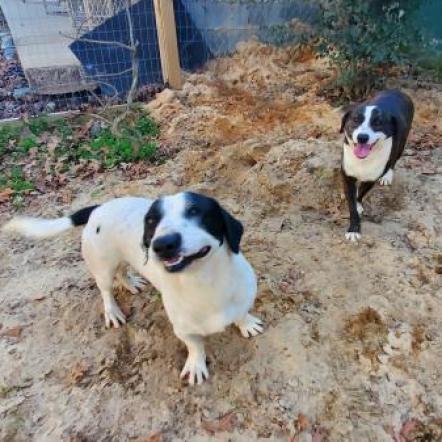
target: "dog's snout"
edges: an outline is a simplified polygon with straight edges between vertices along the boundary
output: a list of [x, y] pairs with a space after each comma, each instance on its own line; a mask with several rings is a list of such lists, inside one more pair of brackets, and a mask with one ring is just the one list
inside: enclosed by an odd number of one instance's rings
[[178, 233], [174, 233], [172, 234], [168, 234], [155, 239], [152, 245], [154, 252], [158, 255], [165, 258], [170, 257], [174, 257], [180, 249], [182, 241], [181, 235]]
[[361, 144], [367, 144], [367, 143], [369, 139], [369, 135], [368, 135], [364, 133], [359, 133], [357, 137], [357, 142]]

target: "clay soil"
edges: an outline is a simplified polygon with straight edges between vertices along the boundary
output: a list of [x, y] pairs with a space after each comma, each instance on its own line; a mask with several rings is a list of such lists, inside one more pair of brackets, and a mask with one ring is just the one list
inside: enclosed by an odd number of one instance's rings
[[[130, 318], [125, 328], [105, 330], [99, 293], [80, 255], [80, 230], [41, 243], [3, 235], [0, 239], [0, 440], [10, 441], [287, 441], [442, 441], [442, 215], [442, 117], [442, 94], [436, 90], [408, 89], [416, 105], [415, 125], [391, 188], [376, 187], [365, 204], [362, 241], [356, 245], [344, 241], [348, 218], [339, 178], [340, 141], [339, 130], [340, 113], [318, 94], [330, 75], [326, 63], [299, 49], [278, 49], [253, 43], [241, 45], [233, 57], [212, 61], [202, 73], [189, 75], [181, 92], [163, 91], [146, 108], [162, 127], [162, 144], [176, 154], [164, 164], [150, 167], [147, 177], [129, 180], [120, 171], [99, 175], [92, 181], [74, 180], [60, 190], [33, 198], [23, 210], [28, 214], [50, 217], [117, 196], [138, 195], [150, 197], [190, 189], [214, 195], [246, 225], [242, 249], [259, 276], [259, 292], [254, 312], [266, 321], [265, 334], [246, 341], [233, 327], [206, 340], [211, 378], [202, 386], [189, 388], [178, 379], [187, 353], [174, 335], [157, 293], [150, 287], [137, 296], [117, 288], [119, 303]], [[6, 221], [12, 213], [1, 213], [0, 224]]]

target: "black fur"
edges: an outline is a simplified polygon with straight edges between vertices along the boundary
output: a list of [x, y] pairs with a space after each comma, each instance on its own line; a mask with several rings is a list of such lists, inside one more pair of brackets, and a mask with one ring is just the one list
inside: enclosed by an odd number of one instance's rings
[[[370, 121], [370, 125], [375, 132], [383, 132], [387, 138], [392, 137], [393, 141], [390, 157], [385, 166], [382, 176], [390, 169], [394, 170], [396, 163], [403, 153], [405, 145], [411, 126], [414, 114], [414, 105], [410, 98], [405, 94], [398, 90], [388, 90], [379, 93], [372, 99], [356, 105], [353, 105], [347, 108], [342, 118], [340, 132], [345, 132], [344, 143], [348, 144], [347, 137], [351, 139], [354, 130], [361, 124], [364, 119], [364, 113], [367, 106], [376, 106], [371, 115]], [[343, 167], [341, 168], [343, 179], [344, 189], [350, 213], [350, 224], [348, 232], [353, 232], [360, 233], [360, 217], [357, 211], [357, 202], [361, 203], [363, 198], [372, 188], [376, 182], [360, 182], [358, 188], [356, 177], [347, 176]]]
[[144, 221], [144, 225], [143, 244], [146, 249], [149, 249], [151, 241], [155, 233], [156, 228], [161, 219], [163, 215], [161, 199], [157, 199], [151, 206], [145, 217]]
[[236, 254], [240, 251], [240, 243], [243, 233], [243, 228], [242, 224], [223, 208], [219, 204], [215, 199], [196, 193], [189, 192], [185, 195], [188, 202], [188, 208], [185, 216], [191, 218], [197, 218], [202, 228], [212, 235], [222, 244], [225, 238], [232, 252]]
[[79, 226], [87, 224], [88, 221], [91, 214], [99, 205], [93, 205], [95, 206], [91, 206], [83, 208], [74, 213], [74, 214], [70, 215], [71, 223], [72, 221], [73, 226]]

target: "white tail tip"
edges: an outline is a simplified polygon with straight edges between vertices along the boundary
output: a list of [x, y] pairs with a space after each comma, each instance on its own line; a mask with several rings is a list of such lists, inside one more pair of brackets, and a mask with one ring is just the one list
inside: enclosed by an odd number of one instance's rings
[[41, 239], [55, 236], [73, 227], [72, 220], [68, 217], [53, 219], [45, 219], [26, 217], [17, 217], [6, 223], [1, 229], [6, 232], [14, 232], [29, 238]]

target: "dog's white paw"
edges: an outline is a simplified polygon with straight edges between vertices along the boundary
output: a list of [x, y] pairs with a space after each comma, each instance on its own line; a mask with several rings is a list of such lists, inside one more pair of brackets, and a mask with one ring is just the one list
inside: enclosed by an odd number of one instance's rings
[[195, 385], [195, 380], [198, 385], [203, 383], [209, 376], [205, 358], [205, 354], [193, 355], [189, 355], [180, 376], [182, 379], [187, 377], [189, 385]]
[[264, 332], [263, 324], [264, 326], [263, 321], [256, 317], [248, 313], [247, 316], [243, 320], [236, 323], [242, 335], [247, 338], [255, 336]]
[[389, 169], [379, 180], [379, 184], [382, 186], [387, 186], [392, 184], [393, 180], [394, 173], [393, 170]]
[[126, 277], [126, 280], [124, 285], [126, 289], [135, 295], [136, 294], [143, 290], [146, 286], [147, 282], [144, 278], [128, 273]]
[[364, 211], [363, 205], [359, 202], [357, 202], [357, 211], [359, 215], [362, 215]]
[[111, 303], [113, 304], [105, 305], [105, 312], [104, 310], [106, 328], [110, 328], [111, 323], [113, 327], [118, 328], [126, 323], [126, 319], [123, 313], [116, 303]]
[[361, 238], [361, 234], [356, 232], [346, 232], [345, 236], [347, 240], [348, 240], [352, 242], [356, 242], [360, 240]]

